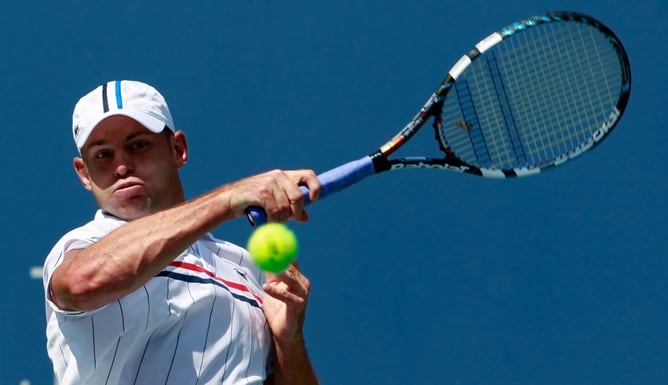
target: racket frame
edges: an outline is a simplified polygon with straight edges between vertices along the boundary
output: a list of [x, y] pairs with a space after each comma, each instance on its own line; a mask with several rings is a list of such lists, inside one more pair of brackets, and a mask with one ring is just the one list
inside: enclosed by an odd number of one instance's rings
[[[596, 146], [610, 134], [621, 118], [628, 102], [631, 84], [631, 72], [627, 54], [619, 39], [612, 30], [594, 18], [580, 13], [579, 12], [551, 12], [519, 21], [489, 35], [480, 41], [453, 65], [445, 78], [416, 115], [394, 136], [370, 155], [344, 164], [318, 175], [321, 186], [320, 199], [342, 190], [368, 177], [382, 172], [402, 169], [419, 168], [441, 169], [466, 173], [489, 178], [499, 179], [530, 176], [562, 164], [577, 157]], [[466, 163], [455, 155], [450, 147], [444, 147], [439, 139], [439, 146], [445, 157], [436, 157], [416, 156], [393, 159], [388, 158], [420, 130], [429, 119], [433, 118], [432, 127], [438, 136], [443, 105], [446, 97], [458, 78], [473, 62], [487, 51], [504, 40], [520, 32], [543, 24], [563, 21], [585, 23], [601, 31], [615, 49], [619, 58], [622, 71], [622, 82], [618, 101], [600, 127], [585, 141], [570, 151], [555, 158], [533, 166], [505, 169], [495, 169], [480, 167]], [[266, 214], [261, 207], [249, 207], [247, 211], [249, 221], [255, 226], [267, 222]], [[305, 205], [310, 204], [308, 187], [301, 186], [305, 199]]]

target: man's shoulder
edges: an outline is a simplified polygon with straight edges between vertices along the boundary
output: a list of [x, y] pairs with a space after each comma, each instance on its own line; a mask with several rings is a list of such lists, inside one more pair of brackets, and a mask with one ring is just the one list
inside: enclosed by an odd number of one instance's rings
[[88, 240], [95, 242], [115, 229], [121, 226], [127, 222], [103, 213], [101, 210], [98, 210], [93, 219], [81, 226], [73, 229], [66, 233], [62, 238], [65, 239], [71, 239]]
[[93, 219], [86, 223], [65, 233], [56, 243], [47, 257], [47, 261], [51, 257], [55, 255], [57, 256], [65, 252], [69, 245], [75, 242], [79, 242], [83, 244], [91, 244], [97, 241], [115, 229], [121, 226], [126, 222], [107, 215], [98, 210]]

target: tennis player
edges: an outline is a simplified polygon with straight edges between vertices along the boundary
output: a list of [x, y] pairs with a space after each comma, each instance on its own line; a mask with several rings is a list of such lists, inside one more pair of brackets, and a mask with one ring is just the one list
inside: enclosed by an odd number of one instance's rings
[[48, 351], [59, 384], [175, 384], [318, 384], [307, 353], [302, 332], [310, 283], [295, 263], [280, 275], [265, 275], [253, 265], [244, 249], [213, 237], [209, 232], [223, 222], [243, 215], [248, 206], [264, 207], [270, 221], [307, 220], [300, 184], [309, 187], [312, 201], [318, 198], [320, 185], [313, 170], [272, 171], [227, 184], [194, 199], [186, 200], [179, 173], [189, 157], [185, 134], [176, 130], [165, 99], [156, 89], [144, 83], [124, 80], [105, 83], [79, 99], [73, 111], [73, 136], [80, 155], [74, 158], [74, 168], [84, 188], [90, 191], [100, 206], [92, 221], [63, 235], [46, 258], [44, 272]]

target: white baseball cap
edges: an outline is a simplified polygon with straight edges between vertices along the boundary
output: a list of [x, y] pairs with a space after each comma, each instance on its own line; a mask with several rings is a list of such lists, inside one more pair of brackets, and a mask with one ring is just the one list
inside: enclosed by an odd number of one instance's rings
[[142, 82], [126, 80], [115, 80], [101, 85], [81, 98], [75, 106], [72, 121], [72, 129], [74, 140], [78, 150], [80, 151], [95, 127], [104, 119], [113, 115], [122, 115], [132, 118], [154, 133], [159, 133], [163, 131], [164, 127], [168, 127], [171, 131], [175, 131], [171, 114], [164, 98], [155, 88]]

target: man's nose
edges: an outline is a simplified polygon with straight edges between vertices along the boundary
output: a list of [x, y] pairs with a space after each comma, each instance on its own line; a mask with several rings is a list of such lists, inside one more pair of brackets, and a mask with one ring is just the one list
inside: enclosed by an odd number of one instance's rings
[[117, 177], [124, 177], [130, 175], [134, 170], [134, 168], [131, 157], [121, 153], [118, 153], [115, 162], [115, 166], [114, 170]]

